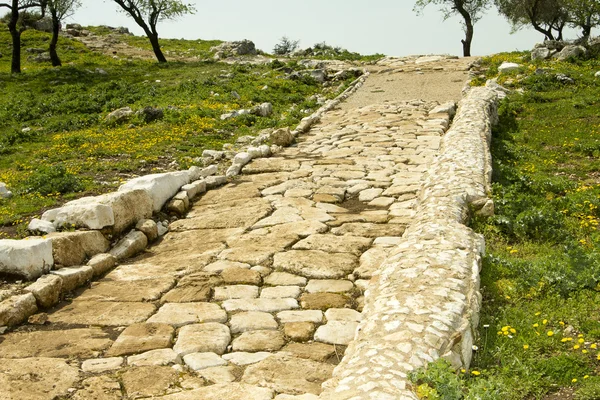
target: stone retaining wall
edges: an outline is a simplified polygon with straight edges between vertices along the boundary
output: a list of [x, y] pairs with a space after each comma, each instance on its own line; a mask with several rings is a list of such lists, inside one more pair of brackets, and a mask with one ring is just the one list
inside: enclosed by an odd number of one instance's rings
[[[167, 231], [168, 227], [149, 219], [156, 212], [165, 209], [181, 216], [189, 209], [191, 199], [205, 191], [225, 184], [228, 178], [239, 174], [242, 167], [253, 159], [268, 156], [280, 146], [265, 149], [251, 148], [236, 155], [226, 175], [216, 175], [218, 169], [215, 164], [206, 168], [192, 167], [188, 170], [142, 176], [131, 180], [121, 186], [117, 192], [74, 200], [61, 207], [45, 212], [41, 219], [32, 221], [29, 229], [49, 233], [43, 237], [29, 237], [22, 240], [0, 239], [0, 272], [14, 274], [28, 280], [37, 280], [18, 294], [0, 297], [0, 335], [9, 327], [19, 325], [40, 308], [47, 308], [57, 304], [65, 294], [104, 274], [116, 266], [118, 262], [134, 256]], [[307, 131], [320, 120], [323, 115], [337, 106], [362, 86], [369, 74], [366, 70], [363, 75], [352, 82], [348, 88], [334, 99], [328, 101], [314, 113], [302, 120], [295, 130], [291, 131], [285, 145], [291, 144], [296, 136]], [[57, 230], [71, 227], [83, 228], [87, 230], [72, 232], [53, 232]], [[121, 236], [111, 249], [108, 239]]]
[[453, 125], [443, 138], [440, 153], [421, 188], [416, 216], [404, 235], [401, 243], [384, 263], [371, 281], [365, 297], [363, 320], [358, 328], [355, 339], [348, 348], [342, 361], [335, 369], [332, 379], [324, 383], [324, 391], [319, 398], [330, 400], [391, 399], [417, 400], [406, 377], [409, 372], [441, 357], [448, 359], [456, 367], [468, 367], [471, 360], [472, 348], [481, 300], [479, 289], [479, 275], [485, 240], [465, 225], [471, 212], [493, 213], [493, 203], [489, 198], [491, 174], [491, 159], [489, 149], [492, 124], [497, 118], [497, 93], [491, 88], [473, 88], [467, 92], [460, 104]]

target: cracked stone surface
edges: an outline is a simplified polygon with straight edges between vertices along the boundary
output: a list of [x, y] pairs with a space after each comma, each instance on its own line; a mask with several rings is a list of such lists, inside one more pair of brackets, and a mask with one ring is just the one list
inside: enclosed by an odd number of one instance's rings
[[[327, 113], [310, 131], [297, 137], [297, 144], [279, 151], [274, 157], [257, 159], [246, 165], [235, 182], [207, 192], [193, 202], [188, 216], [171, 223], [169, 232], [145, 253], [123, 263], [69, 301], [47, 310], [49, 325], [19, 327], [0, 336], [0, 398], [50, 400], [54, 398], [95, 399], [121, 399], [143, 397], [168, 400], [205, 399], [232, 400], [313, 399], [321, 393], [363, 320], [362, 306], [369, 279], [380, 274], [384, 259], [393, 256], [419, 205], [419, 191], [436, 156], [451, 117], [446, 113], [428, 114], [439, 102], [432, 100], [388, 100], [388, 93], [374, 94], [362, 88], [355, 99]], [[465, 69], [465, 62], [440, 61], [449, 70]], [[374, 79], [396, 79], [399, 73], [381, 72]], [[84, 374], [83, 366], [94, 369], [94, 375]], [[454, 83], [459, 94], [463, 81]], [[427, 71], [429, 63], [418, 66]]]

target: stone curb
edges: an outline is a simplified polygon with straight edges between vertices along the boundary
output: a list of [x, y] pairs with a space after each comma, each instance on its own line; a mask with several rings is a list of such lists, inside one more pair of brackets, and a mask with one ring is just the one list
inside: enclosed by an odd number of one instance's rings
[[[365, 70], [362, 75], [353, 81], [348, 88], [334, 99], [328, 101], [316, 111], [309, 116], [303, 118], [298, 126], [293, 131], [289, 132], [289, 138], [283, 143], [287, 146], [293, 143], [294, 139], [298, 134], [305, 133], [314, 125], [319, 122], [325, 113], [332, 110], [354, 93], [362, 86], [370, 74]], [[232, 165], [227, 169], [226, 177], [233, 177], [241, 174], [243, 167], [255, 158], [260, 158], [262, 153], [264, 157], [264, 151], [256, 147], [250, 147], [245, 151], [237, 153], [233, 159]], [[277, 130], [272, 133], [276, 135], [281, 131]]]
[[469, 367], [481, 300], [479, 289], [479, 273], [485, 246], [484, 239], [465, 225], [472, 211], [488, 214], [493, 211], [493, 204], [489, 198], [491, 179], [491, 158], [489, 149], [492, 125], [497, 118], [498, 93], [493, 88], [473, 88], [464, 95], [452, 125], [442, 139], [440, 152], [421, 187], [415, 220], [407, 229], [400, 244], [382, 265], [371, 281], [367, 290], [362, 322], [342, 361], [334, 370], [333, 377], [323, 384], [324, 391], [319, 398], [325, 400], [365, 400], [374, 398], [384, 400], [414, 400], [419, 399], [411, 389], [408, 377], [409, 372], [441, 357], [448, 359], [456, 368]]
[[[211, 165], [203, 169], [194, 166], [188, 170], [141, 176], [125, 183], [117, 191], [103, 195], [78, 199], [44, 213], [41, 220], [35, 219], [30, 223], [31, 229], [46, 230], [48, 237], [30, 237], [20, 240], [0, 239], [0, 263], [6, 272], [13, 272], [29, 280], [38, 279], [25, 288], [25, 294], [13, 295], [0, 302], [0, 335], [8, 327], [19, 325], [41, 309], [56, 305], [64, 295], [111, 270], [119, 262], [138, 254], [159, 237], [168, 231], [169, 227], [148, 218], [161, 209], [183, 216], [190, 207], [191, 200], [198, 195], [228, 182], [227, 178], [240, 174], [242, 167], [254, 158], [268, 157], [272, 152], [257, 148], [236, 154], [232, 167], [236, 172], [217, 176], [218, 166]], [[369, 74], [366, 70], [364, 74], [352, 82], [348, 88], [334, 99], [329, 101], [310, 116], [304, 118], [291, 134], [291, 139], [286, 145], [291, 144], [296, 136], [307, 131], [320, 120], [323, 114], [337, 106], [362, 86]], [[66, 226], [82, 227], [90, 230], [71, 232], [54, 232], [59, 228]], [[110, 239], [114, 234], [124, 236], [110, 249], [106, 234]], [[88, 258], [88, 265], [80, 266]], [[131, 226], [135, 228], [122, 235]]]

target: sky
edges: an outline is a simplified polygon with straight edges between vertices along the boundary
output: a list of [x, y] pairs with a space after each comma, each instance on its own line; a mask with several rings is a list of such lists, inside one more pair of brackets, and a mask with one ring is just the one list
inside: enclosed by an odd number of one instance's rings
[[[435, 5], [428, 6], [420, 16], [413, 12], [414, 0], [251, 0], [220, 0], [214, 1], [186, 0], [195, 5], [197, 12], [173, 21], [161, 21], [158, 26], [159, 37], [170, 38], [236, 40], [248, 39], [253, 41], [259, 49], [270, 52], [282, 36], [295, 40], [300, 40], [300, 47], [305, 48], [324, 41], [328, 44], [364, 54], [382, 53], [391, 56], [401, 56], [421, 54], [443, 54], [462, 55], [461, 39], [464, 35], [459, 18], [443, 19], [443, 15]], [[543, 36], [531, 28], [511, 34], [511, 26], [492, 8], [475, 26], [475, 34], [471, 55], [486, 55], [505, 51], [530, 50], [534, 44], [543, 40]], [[110, 0], [87, 1], [67, 22], [74, 22], [85, 25], [127, 26], [135, 35], [143, 35], [143, 31], [129, 18], [118, 10], [118, 6]], [[575, 37], [572, 31], [567, 36]]]

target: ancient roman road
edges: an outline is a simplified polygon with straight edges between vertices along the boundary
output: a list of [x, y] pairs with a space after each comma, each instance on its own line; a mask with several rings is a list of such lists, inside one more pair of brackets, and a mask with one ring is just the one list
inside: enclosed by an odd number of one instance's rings
[[8, 400], [68, 398], [82, 400], [109, 400], [152, 397], [167, 400], [200, 399], [258, 400], [316, 399], [356, 332], [368, 283], [391, 249], [396, 246], [414, 214], [419, 188], [425, 172], [439, 150], [440, 140], [449, 125], [451, 107], [439, 104], [457, 100], [468, 75], [469, 59], [414, 58], [386, 59], [373, 67], [365, 85], [342, 106], [328, 114], [306, 134], [299, 136], [297, 143], [270, 158], [257, 159], [244, 167], [242, 175], [223, 187], [207, 192], [195, 202], [187, 217], [174, 222], [165, 238], [140, 256], [121, 265], [49, 312], [46, 325], [25, 325], [0, 337], [0, 398]]

